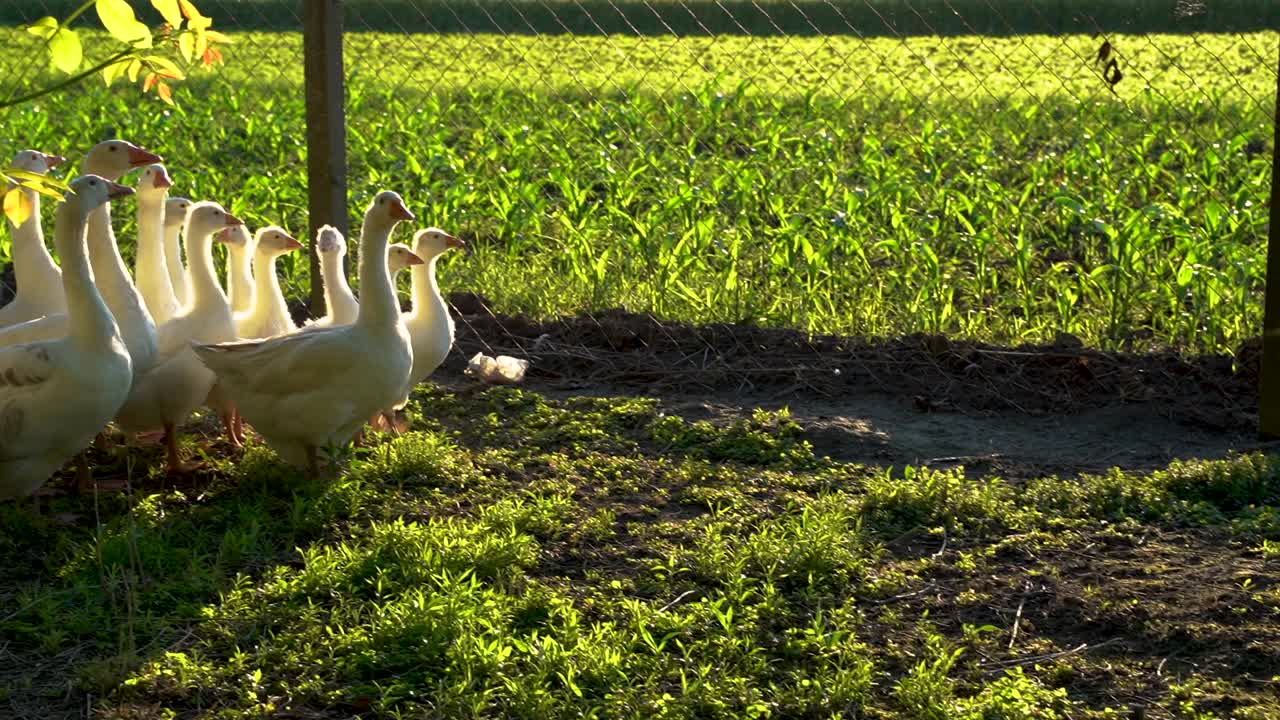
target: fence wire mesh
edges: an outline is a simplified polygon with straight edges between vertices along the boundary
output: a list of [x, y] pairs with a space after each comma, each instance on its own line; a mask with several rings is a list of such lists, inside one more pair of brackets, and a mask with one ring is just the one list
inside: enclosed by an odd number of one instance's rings
[[[349, 0], [343, 6], [350, 226], [374, 191], [394, 187], [421, 219], [464, 237], [469, 250], [443, 261], [438, 274], [460, 325], [454, 370], [475, 350], [529, 357], [536, 377], [560, 383], [638, 382], [680, 390], [719, 389], [838, 395], [872, 387], [909, 395], [921, 408], [1036, 409], [1088, 406], [1103, 397], [1177, 397], [1211, 385], [1231, 413], [1253, 401], [1248, 346], [1261, 322], [1277, 54], [1276, 3], [1015, 3], [1002, 0], [830, 0], [823, 2], [565, 0], [424, 2]], [[302, 233], [307, 226], [300, 4], [266, 0], [202, 2], [217, 27], [235, 37], [224, 68], [185, 80], [172, 110], [123, 88], [88, 88], [17, 111], [11, 135], [70, 155], [108, 134], [124, 135], [165, 155], [182, 193], [221, 201], [255, 226], [272, 222]], [[301, 314], [310, 281], [304, 257], [284, 258], [281, 272]], [[75, 5], [2, 3], [4, 17], [19, 23]], [[1134, 359], [1101, 351], [1170, 349], [1220, 355], [1207, 364], [1170, 355]], [[1025, 341], [1049, 345], [1034, 352], [1008, 349]], [[9, 74], [26, 59], [12, 53]]]

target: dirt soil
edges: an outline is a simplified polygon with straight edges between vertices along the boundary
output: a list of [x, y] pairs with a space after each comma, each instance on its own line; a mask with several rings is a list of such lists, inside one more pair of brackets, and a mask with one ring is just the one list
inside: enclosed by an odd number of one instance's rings
[[809, 335], [797, 331], [727, 324], [694, 326], [616, 310], [547, 322], [491, 313], [482, 296], [453, 294], [458, 345], [436, 377], [445, 382], [463, 382], [467, 360], [477, 352], [504, 354], [531, 360], [526, 386], [549, 395], [641, 395], [659, 398], [667, 411], [688, 417], [726, 420], [763, 408], [788, 407], [819, 453], [843, 460], [885, 465], [962, 465], [972, 472], [997, 472], [1012, 478], [1101, 471], [1114, 466], [1139, 470], [1159, 468], [1175, 458], [1216, 458], [1254, 449], [1280, 447], [1256, 438], [1259, 343], [1246, 343], [1235, 356], [1105, 352], [1086, 348], [1072, 336], [1060, 336], [1055, 344], [1010, 348], [922, 335], [883, 340]]

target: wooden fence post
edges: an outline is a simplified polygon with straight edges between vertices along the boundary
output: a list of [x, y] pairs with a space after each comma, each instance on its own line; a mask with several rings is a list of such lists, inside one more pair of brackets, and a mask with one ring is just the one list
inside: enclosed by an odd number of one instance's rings
[[1269, 204], [1269, 226], [1267, 257], [1267, 272], [1265, 293], [1263, 345], [1261, 362], [1259, 412], [1259, 431], [1262, 436], [1270, 438], [1280, 438], [1280, 60], [1277, 66], [1277, 85], [1276, 112], [1273, 130], [1273, 163]]
[[318, 317], [326, 313], [318, 254], [314, 245], [318, 226], [329, 224], [339, 229], [345, 237], [349, 235], [346, 177], [343, 51], [343, 0], [301, 0], [304, 31], [304, 44], [309, 232], [308, 246], [310, 251], [310, 307], [313, 315]]

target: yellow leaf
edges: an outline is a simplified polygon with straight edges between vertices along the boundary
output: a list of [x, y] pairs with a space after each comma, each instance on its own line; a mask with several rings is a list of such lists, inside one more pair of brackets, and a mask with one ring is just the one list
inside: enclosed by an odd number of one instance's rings
[[8, 179], [19, 183], [38, 192], [56, 197], [61, 197], [53, 188], [64, 190], [70, 189], [67, 184], [53, 177], [15, 168], [9, 168], [3, 172], [3, 176]]
[[127, 69], [128, 78], [130, 82], [136, 82], [139, 74], [142, 68], [142, 62], [136, 57], [131, 59]]
[[105, 83], [109, 87], [124, 71], [129, 63], [128, 60], [121, 60], [103, 68], [102, 72]]
[[38, 20], [25, 28], [29, 33], [39, 36], [43, 38], [47, 38], [56, 32], [59, 24], [55, 18], [51, 17], [45, 17]]
[[147, 56], [143, 59], [155, 69], [157, 73], [175, 80], [183, 80], [185, 76], [176, 64], [164, 57], [160, 56]]
[[194, 58], [194, 37], [189, 31], [180, 35], [178, 39], [179, 49], [182, 56], [187, 62], [191, 62]]
[[158, 77], [153, 71], [148, 71], [144, 77], [143, 90], [144, 93], [150, 90], [158, 81]]
[[52, 63], [58, 69], [69, 74], [73, 72], [80, 66], [83, 56], [82, 46], [79, 37], [74, 31], [64, 28], [58, 28], [49, 39], [49, 47]]
[[203, 16], [193, 3], [188, 0], [178, 0], [179, 5], [183, 16], [187, 18], [189, 27], [196, 27], [207, 28], [212, 22], [210, 18]]
[[182, 22], [182, 17], [177, 0], [151, 0], [152, 5], [175, 30], [181, 26]]
[[3, 212], [9, 220], [15, 227], [20, 226], [30, 217], [32, 208], [30, 201], [20, 187], [16, 187], [9, 190], [5, 195], [3, 201]]
[[101, 21], [110, 34], [121, 42], [137, 47], [151, 47], [152, 41], [150, 31], [146, 25], [137, 20], [132, 9], [126, 0], [95, 0], [95, 9]]
[[211, 42], [217, 42], [229, 44], [234, 44], [234, 40], [229, 36], [216, 30], [206, 30], [205, 34]]
[[170, 86], [163, 82], [157, 84], [157, 93], [160, 98], [169, 105], [173, 105], [175, 104], [172, 98], [172, 92]]
[[195, 49], [196, 56], [203, 56], [208, 46], [208, 38], [206, 34], [203, 30], [196, 30]]

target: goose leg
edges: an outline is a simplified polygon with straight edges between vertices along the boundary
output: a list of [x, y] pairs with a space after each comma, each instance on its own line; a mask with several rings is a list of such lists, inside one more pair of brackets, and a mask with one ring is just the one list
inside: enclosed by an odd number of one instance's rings
[[166, 448], [167, 471], [171, 474], [186, 474], [198, 468], [200, 464], [182, 464], [178, 451], [176, 427], [175, 423], [167, 422], [164, 425], [164, 436], [163, 440]]
[[238, 446], [239, 445], [243, 445], [245, 438], [243, 427], [243, 421], [242, 416], [237, 409], [233, 409], [234, 416], [233, 419], [233, 426]]
[[77, 491], [83, 493], [93, 490], [94, 485], [92, 473], [90, 469], [88, 460], [85, 453], [81, 453], [75, 457], [76, 467], [77, 465], [75, 477]]
[[232, 446], [238, 448], [242, 447], [242, 443], [241, 439], [237, 434], [235, 424], [235, 411], [229, 411], [221, 415], [221, 419], [225, 435]]
[[306, 449], [308, 468], [310, 475], [313, 479], [318, 479], [320, 476], [318, 459], [317, 454], [317, 450], [315, 446], [308, 445]]

